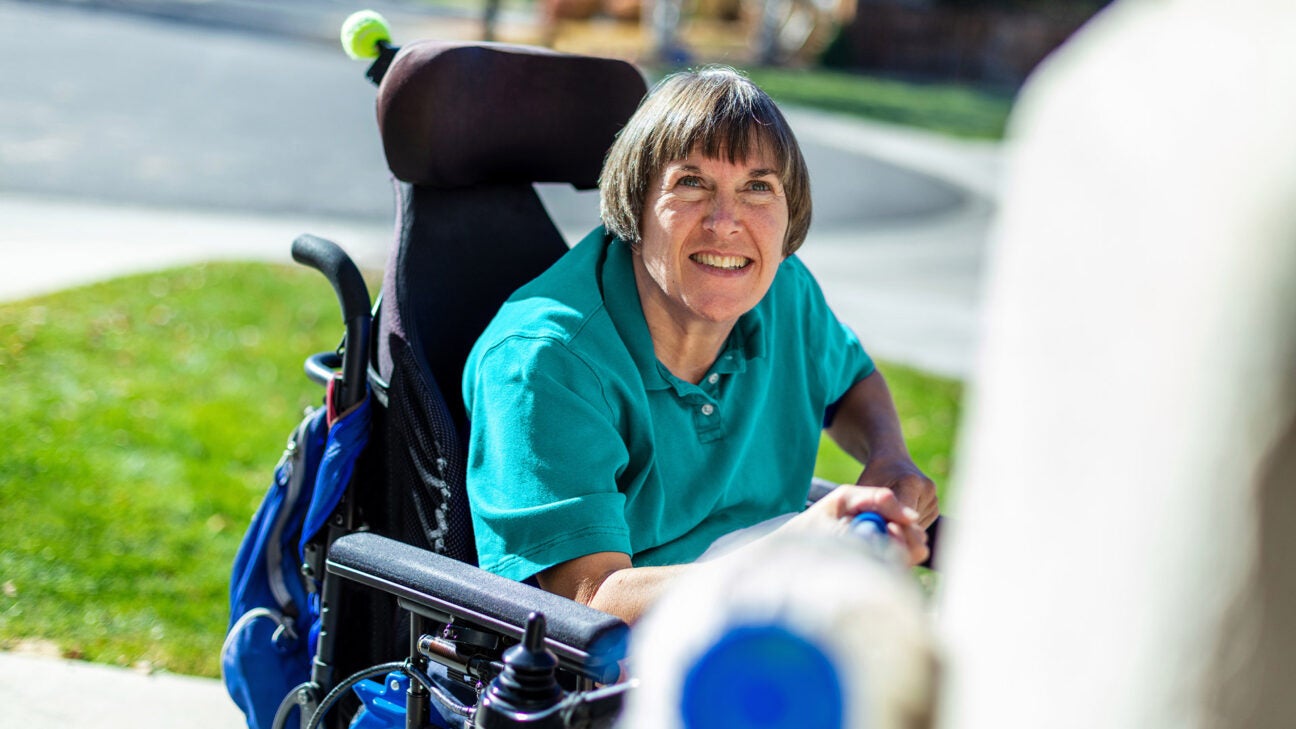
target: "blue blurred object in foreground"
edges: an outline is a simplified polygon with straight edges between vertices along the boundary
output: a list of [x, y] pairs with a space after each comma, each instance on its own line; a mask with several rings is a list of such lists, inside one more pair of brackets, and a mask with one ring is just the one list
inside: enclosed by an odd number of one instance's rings
[[705, 729], [716, 727], [735, 729], [793, 729], [801, 727], [839, 729], [843, 726], [845, 698], [837, 667], [816, 644], [784, 625], [771, 623], [733, 625], [688, 669], [683, 683], [680, 710], [684, 729]]
[[887, 524], [886, 519], [876, 512], [867, 511], [856, 515], [851, 521], [849, 528], [851, 534], [872, 540], [888, 537]]

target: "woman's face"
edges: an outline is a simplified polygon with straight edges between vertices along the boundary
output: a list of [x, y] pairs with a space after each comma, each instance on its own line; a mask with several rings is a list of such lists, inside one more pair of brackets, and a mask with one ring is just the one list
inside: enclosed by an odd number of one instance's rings
[[775, 163], [766, 153], [735, 163], [696, 154], [667, 164], [651, 184], [645, 204], [640, 255], [635, 259], [642, 275], [637, 278], [645, 315], [651, 327], [655, 317], [667, 316], [684, 331], [696, 324], [732, 325], [764, 297], [783, 258], [783, 247], [788, 225], [788, 207]]

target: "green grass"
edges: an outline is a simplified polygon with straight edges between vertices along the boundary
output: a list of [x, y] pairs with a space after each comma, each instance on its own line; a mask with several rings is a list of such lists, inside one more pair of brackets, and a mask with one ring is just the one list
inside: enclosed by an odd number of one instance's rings
[[[912, 368], [881, 362], [878, 366], [885, 376], [900, 415], [902, 429], [915, 464], [936, 482], [940, 503], [945, 504], [951, 466], [951, 458], [962, 396], [962, 384], [958, 381], [926, 374]], [[844, 452], [826, 435], [821, 440], [816, 470], [817, 476], [839, 483], [854, 483], [862, 471], [862, 465]]]
[[147, 663], [179, 672], [217, 675], [217, 652], [226, 623], [228, 574], [234, 552], [299, 412], [321, 395], [300, 373], [303, 354], [334, 345], [341, 328], [331, 290], [318, 273], [259, 265], [220, 264], [128, 278], [0, 308], [0, 368], [6, 405], [0, 412], [0, 509], [6, 525], [0, 532], [0, 645], [33, 638], [55, 643], [63, 654], [114, 664]]
[[747, 68], [748, 75], [780, 104], [798, 105], [890, 123], [920, 128], [956, 137], [997, 140], [1002, 138], [1012, 102], [1010, 97], [952, 84], [921, 84], [821, 69]]
[[[210, 264], [118, 280], [0, 307], [0, 374], [6, 406], [0, 409], [0, 511], [0, 648], [31, 640], [54, 644], [62, 654], [115, 665], [145, 664], [177, 672], [214, 676], [227, 619], [227, 587], [230, 565], [246, 525], [264, 493], [287, 436], [305, 406], [319, 402], [321, 392], [301, 375], [302, 356], [334, 345], [342, 328], [332, 292], [319, 274], [304, 269], [252, 264]], [[917, 463], [942, 484], [946, 481], [960, 386], [899, 367], [885, 366]], [[858, 477], [859, 467], [827, 445], [820, 474], [844, 482]]]

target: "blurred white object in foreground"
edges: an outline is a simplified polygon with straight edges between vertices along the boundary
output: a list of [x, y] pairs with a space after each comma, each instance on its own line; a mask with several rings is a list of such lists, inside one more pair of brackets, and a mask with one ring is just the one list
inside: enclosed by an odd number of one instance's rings
[[938, 662], [922, 597], [907, 571], [873, 557], [864, 543], [846, 537], [835, 539], [775, 536], [716, 562], [702, 565], [677, 582], [632, 632], [631, 670], [642, 682], [632, 693], [621, 725], [627, 729], [699, 729], [704, 726], [729, 729], [825, 728], [922, 729], [932, 726]]
[[1154, 729], [1158, 727], [1283, 727], [1296, 725], [1296, 418], [1296, 4], [1290, 0], [1126, 0], [1111, 7], [1047, 63], [1022, 94], [1011, 128], [1007, 188], [992, 251], [983, 347], [966, 417], [957, 483], [959, 526], [947, 536], [942, 614], [951, 669], [942, 727]]

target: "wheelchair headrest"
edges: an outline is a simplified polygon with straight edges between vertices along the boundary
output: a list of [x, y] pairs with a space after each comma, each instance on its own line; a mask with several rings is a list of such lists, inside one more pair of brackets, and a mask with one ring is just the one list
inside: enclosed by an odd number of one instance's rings
[[395, 176], [404, 182], [442, 188], [471, 186], [484, 183], [565, 182], [583, 189], [595, 188], [606, 151], [647, 90], [640, 72], [625, 61], [558, 53], [544, 49], [491, 43], [420, 41], [401, 48], [378, 89], [377, 116], [388, 165]]

